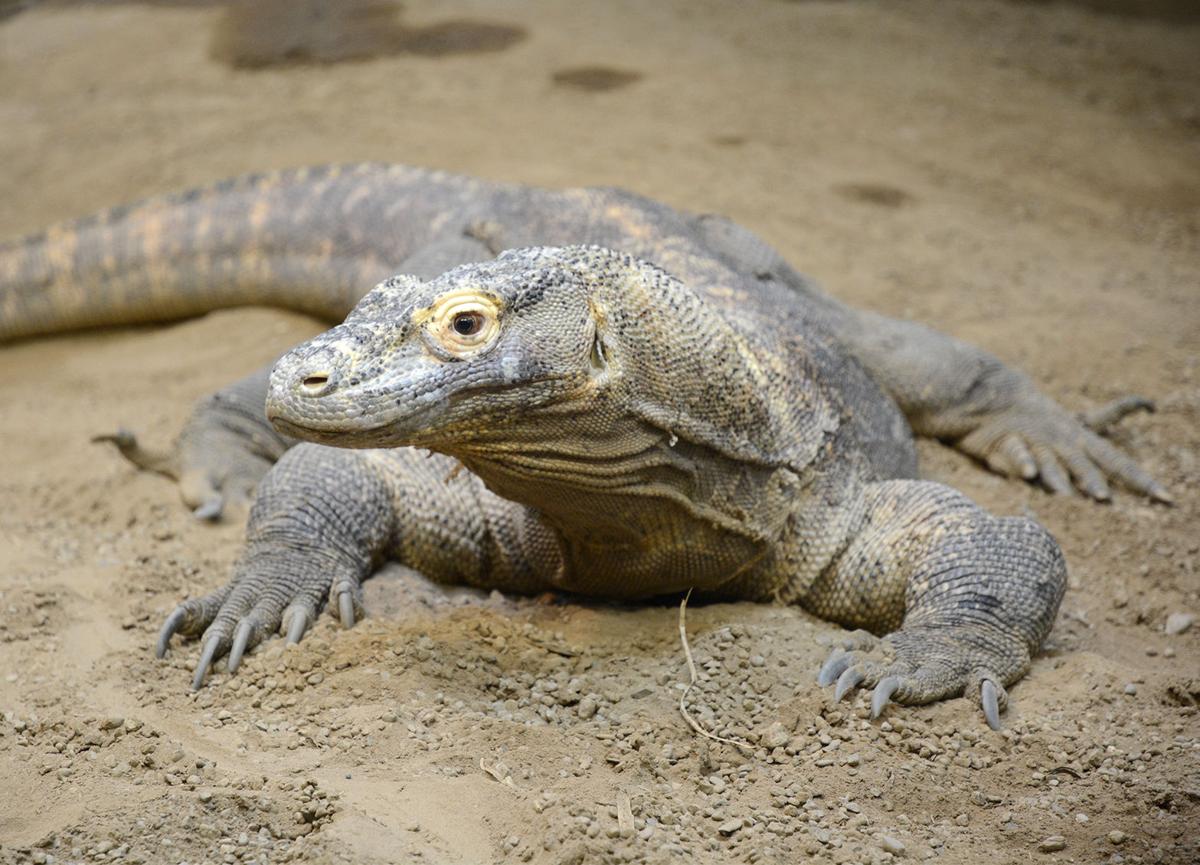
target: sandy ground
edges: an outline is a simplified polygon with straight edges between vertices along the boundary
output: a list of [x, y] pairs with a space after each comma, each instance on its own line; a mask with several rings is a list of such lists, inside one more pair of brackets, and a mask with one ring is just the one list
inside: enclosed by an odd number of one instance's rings
[[[185, 324], [43, 340], [0, 349], [0, 861], [705, 862], [1195, 862], [1200, 860], [1200, 627], [1167, 635], [1169, 614], [1200, 614], [1200, 21], [1188, 3], [813, 2], [413, 3], [390, 31], [379, 19], [345, 38], [379, 57], [326, 65], [265, 66], [255, 47], [239, 61], [223, 11], [208, 4], [37, 6], [0, 20], [0, 237], [118, 202], [250, 170], [364, 159], [414, 163], [532, 184], [620, 184], [688, 209], [723, 212], [762, 232], [799, 266], [851, 302], [926, 321], [1020, 365], [1066, 406], [1082, 409], [1130, 391], [1156, 398], [1160, 412], [1128, 421], [1117, 439], [1177, 494], [1173, 509], [1121, 494], [1108, 507], [1062, 498], [995, 477], [937, 444], [922, 444], [923, 471], [1002, 513], [1035, 513], [1063, 543], [1073, 576], [1050, 647], [1017, 687], [1003, 733], [991, 733], [965, 700], [893, 712], [871, 724], [863, 700], [835, 707], [812, 681], [834, 628], [793, 609], [731, 604], [690, 610], [688, 623], [703, 682], [690, 701], [702, 723], [755, 743], [746, 751], [697, 738], [676, 710], [684, 667], [673, 610], [446, 594], [394, 569], [369, 584], [370, 619], [347, 633], [326, 618], [297, 651], [270, 644], [231, 678], [221, 670], [197, 696], [186, 689], [193, 644], [156, 663], [150, 649], [160, 621], [181, 597], [220, 585], [239, 546], [240, 526], [193, 522], [166, 480], [139, 474], [88, 437], [126, 423], [165, 443], [197, 399], [321, 328], [319, 323], [267, 310], [220, 312]], [[316, 54], [356, 53], [335, 40]]]

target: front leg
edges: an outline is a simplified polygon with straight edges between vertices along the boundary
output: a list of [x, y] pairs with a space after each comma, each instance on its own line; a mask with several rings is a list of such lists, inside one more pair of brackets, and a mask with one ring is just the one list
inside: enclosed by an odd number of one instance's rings
[[875, 687], [871, 713], [876, 717], [889, 700], [918, 705], [963, 694], [979, 702], [990, 725], [995, 728], [1007, 701], [1005, 687], [1019, 679], [1051, 630], [1066, 584], [1066, 565], [1057, 544], [1041, 526], [1026, 518], [998, 518], [986, 513], [956, 491], [934, 482], [887, 481], [867, 485], [853, 517], [858, 526], [845, 550], [798, 601], [808, 610], [847, 626], [886, 635], [881, 640], [860, 632], [832, 655], [819, 674], [820, 685], [837, 683], [836, 700], [858, 686]]
[[173, 634], [200, 635], [202, 648], [192, 687], [199, 688], [213, 662], [228, 652], [230, 672], [236, 671], [245, 651], [278, 631], [296, 643], [313, 623], [327, 601], [348, 628], [362, 615], [361, 583], [387, 559], [394, 559], [440, 582], [460, 582], [536, 592], [557, 566], [558, 545], [533, 514], [488, 492], [474, 475], [455, 471], [455, 461], [411, 449], [350, 451], [303, 443], [288, 452], [264, 478], [249, 517], [246, 548], [235, 566], [231, 583], [202, 597], [185, 601], [168, 617], [158, 640], [157, 655], [163, 657]]

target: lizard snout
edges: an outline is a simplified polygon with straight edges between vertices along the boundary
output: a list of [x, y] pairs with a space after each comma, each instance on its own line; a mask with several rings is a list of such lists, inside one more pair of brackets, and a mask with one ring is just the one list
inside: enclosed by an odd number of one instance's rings
[[336, 390], [343, 377], [341, 373], [345, 363], [335, 353], [328, 351], [320, 351], [312, 356], [304, 359], [294, 367], [289, 377], [298, 396], [312, 398], [325, 396]]

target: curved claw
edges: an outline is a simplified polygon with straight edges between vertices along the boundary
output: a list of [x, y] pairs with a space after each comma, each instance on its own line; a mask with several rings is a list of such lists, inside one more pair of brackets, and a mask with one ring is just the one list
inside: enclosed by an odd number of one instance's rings
[[343, 627], [349, 629], [355, 624], [355, 615], [353, 597], [349, 591], [341, 591], [338, 596], [338, 602], [340, 619]]
[[113, 444], [119, 448], [132, 448], [137, 446], [137, 440], [135, 434], [128, 430], [123, 428], [119, 428], [111, 433], [94, 434], [90, 439], [90, 443], [109, 443]]
[[223, 500], [219, 497], [214, 497], [206, 500], [198, 506], [193, 509], [192, 514], [196, 519], [203, 521], [216, 521], [221, 516], [223, 509]]
[[179, 606], [169, 615], [161, 628], [156, 642], [155, 653], [156, 658], [160, 659], [164, 658], [168, 650], [171, 638], [185, 622], [187, 617], [187, 611], [183, 606]]
[[228, 669], [231, 674], [235, 672], [239, 666], [253, 631], [252, 623], [248, 621], [242, 621], [235, 632], [227, 662]]
[[817, 678], [818, 686], [826, 687], [834, 683], [851, 664], [853, 660], [849, 654], [839, 649], [834, 651], [826, 661], [819, 672]]
[[871, 704], [871, 718], [875, 719], [881, 714], [895, 692], [901, 686], [901, 680], [895, 676], [888, 676], [880, 680], [873, 692]]
[[1153, 499], [1167, 505], [1173, 505], [1175, 502], [1173, 495], [1164, 487], [1160, 484], [1156, 483], [1150, 489], [1148, 494]]
[[286, 644], [295, 644], [300, 641], [308, 627], [308, 616], [301, 610], [292, 611], [286, 638]]
[[998, 693], [995, 683], [989, 679], [984, 679], [981, 685], [980, 700], [985, 718], [990, 728], [999, 731], [1001, 727], [999, 713]]
[[220, 647], [221, 639], [218, 635], [213, 635], [208, 639], [203, 648], [201, 656], [196, 668], [192, 684], [192, 691], [198, 691], [202, 685], [212, 663], [215, 658]]
[[834, 702], [840, 702], [846, 694], [850, 692], [862, 682], [865, 674], [852, 667], [845, 670], [838, 679], [834, 694]]

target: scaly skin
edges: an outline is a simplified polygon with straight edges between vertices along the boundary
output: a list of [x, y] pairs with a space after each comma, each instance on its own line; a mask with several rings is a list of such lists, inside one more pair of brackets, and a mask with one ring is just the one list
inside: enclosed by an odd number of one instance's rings
[[[1093, 499], [1108, 499], [1110, 479], [1157, 499], [1169, 501], [1169, 493], [1136, 464], [1038, 391], [1026, 377], [986, 353], [916, 324], [848, 308], [823, 293], [751, 232], [719, 217], [685, 214], [618, 189], [547, 190], [494, 183], [402, 166], [363, 164], [290, 170], [244, 177], [118, 208], [53, 227], [40, 234], [0, 245], [0, 342], [79, 328], [181, 318], [224, 307], [258, 304], [301, 310], [333, 322], [342, 320], [367, 289], [396, 272], [432, 277], [458, 264], [490, 258], [505, 247], [597, 243], [661, 265], [689, 285], [716, 284], [752, 292], [762, 281], [786, 285], [803, 297], [806, 325], [830, 335], [871, 377], [860, 403], [873, 408], [881, 403], [865, 393], [882, 387], [908, 420], [896, 419], [890, 406], [872, 420], [885, 440], [916, 433], [941, 438], [1007, 476], [1040, 481], [1055, 492], [1070, 493], [1072, 481]], [[266, 463], [239, 453], [238, 435], [257, 440], [246, 446], [256, 457], [274, 434], [260, 417], [250, 431], [240, 410], [229, 420], [222, 405], [262, 404], [267, 369], [199, 408], [185, 428], [172, 461], [159, 456], [139, 462], [189, 481], [180, 487], [185, 501], [203, 515], [217, 516], [228, 499], [243, 499], [265, 472]], [[1142, 405], [1118, 402], [1118, 417]], [[894, 471], [914, 473], [914, 463]]]
[[[791, 601], [844, 625], [888, 636], [833, 658], [823, 677], [837, 676], [840, 697], [855, 684], [875, 688], [874, 713], [889, 700], [918, 703], [968, 693], [994, 726], [1006, 702], [1005, 687], [1021, 676], [1052, 626], [1065, 585], [1066, 567], [1054, 540], [1030, 519], [992, 517], [949, 488], [922, 481], [881, 479], [851, 420], [859, 407], [830, 375], [840, 361], [805, 327], [804, 308], [786, 288], [768, 285], [744, 296], [711, 286], [696, 292], [652, 265], [599, 246], [511, 250], [492, 262], [462, 266], [428, 282], [399, 276], [370, 292], [343, 324], [292, 350], [274, 366], [266, 413], [282, 433], [359, 452], [297, 447], [279, 466], [292, 473], [280, 488], [273, 472], [250, 517], [250, 542], [229, 595], [210, 624], [204, 614], [221, 599], [202, 599], [184, 608], [192, 632], [207, 624], [197, 686], [212, 659], [230, 648], [235, 668], [246, 648], [280, 627], [298, 637], [330, 582], [337, 607], [356, 617], [360, 583], [380, 559], [396, 559], [445, 582], [472, 582], [525, 591], [548, 589], [634, 598], [695, 589], [714, 597]], [[430, 449], [466, 467], [455, 477], [446, 459], [431, 463], [412, 448]]]
[[[0, 247], [0, 341], [87, 326], [175, 318], [229, 305], [266, 302], [340, 320], [369, 285], [393, 271], [428, 279], [459, 263], [488, 260], [502, 248], [527, 244], [597, 243], [661, 265], [675, 280], [634, 259], [599, 250], [527, 251], [508, 256], [500, 270], [458, 271], [429, 283], [399, 279], [374, 292], [336, 334], [404, 333], [414, 308], [396, 300], [481, 280], [513, 290], [504, 269], [519, 266], [528, 281], [574, 272], [598, 306], [565, 329], [546, 331], [542, 298], [506, 323], [530, 321], [541, 339], [508, 356], [509, 374], [543, 372], [456, 396], [455, 406], [474, 404], [491, 421], [511, 410], [539, 425], [472, 427], [432, 405], [407, 433], [394, 417], [364, 439], [362, 413], [377, 404], [412, 408], [419, 393], [379, 386], [318, 429], [290, 424], [318, 402], [287, 403], [274, 388], [277, 431], [258, 409], [268, 394], [266, 369], [212, 396], [196, 410], [171, 454], [147, 453], [126, 433], [113, 439], [133, 461], [179, 479], [185, 500], [208, 518], [263, 485], [251, 515], [248, 548], [229, 587], [180, 607], [164, 626], [160, 655], [175, 631], [206, 634], [195, 684], [226, 650], [235, 669], [245, 650], [278, 628], [298, 640], [328, 594], [348, 625], [359, 615], [358, 585], [383, 557], [398, 557], [440, 579], [531, 590], [549, 586], [609, 595], [642, 596], [694, 586], [725, 597], [788, 599], [852, 627], [895, 633], [881, 641], [856, 639], [825, 666], [820, 680], [877, 686], [877, 698], [919, 702], [966, 691], [981, 700], [990, 723], [1048, 631], [1061, 593], [1062, 559], [1045, 533], [1026, 521], [996, 520], [945, 488], [905, 480], [916, 472], [910, 430], [945, 439], [997, 469], [1069, 493], [1071, 480], [1093, 498], [1107, 499], [1109, 478], [1164, 501], [1168, 493], [1145, 472], [994, 357], [918, 325], [849, 309], [821, 293], [752, 233], [718, 217], [690, 216], [619, 190], [537, 190], [394, 166], [360, 165], [257, 175], [112, 211]], [[583, 410], [558, 385], [580, 373], [581, 327], [612, 328], [622, 334], [582, 366], [619, 372]], [[293, 444], [297, 437], [345, 445], [420, 445], [452, 455], [469, 468], [446, 482], [453, 466], [397, 451], [350, 453]], [[357, 356], [377, 384], [412, 333]], [[1146, 402], [1131, 398], [1098, 410], [1090, 420], [1105, 427]], [[671, 316], [681, 302], [702, 339], [675, 333]], [[347, 394], [342, 369], [308, 388]], [[530, 359], [561, 342], [552, 377]], [[329, 335], [304, 349], [344, 359]], [[275, 371], [295, 387], [295, 351]], [[611, 294], [644, 282], [655, 291]], [[441, 355], [445, 370], [464, 365]]]

